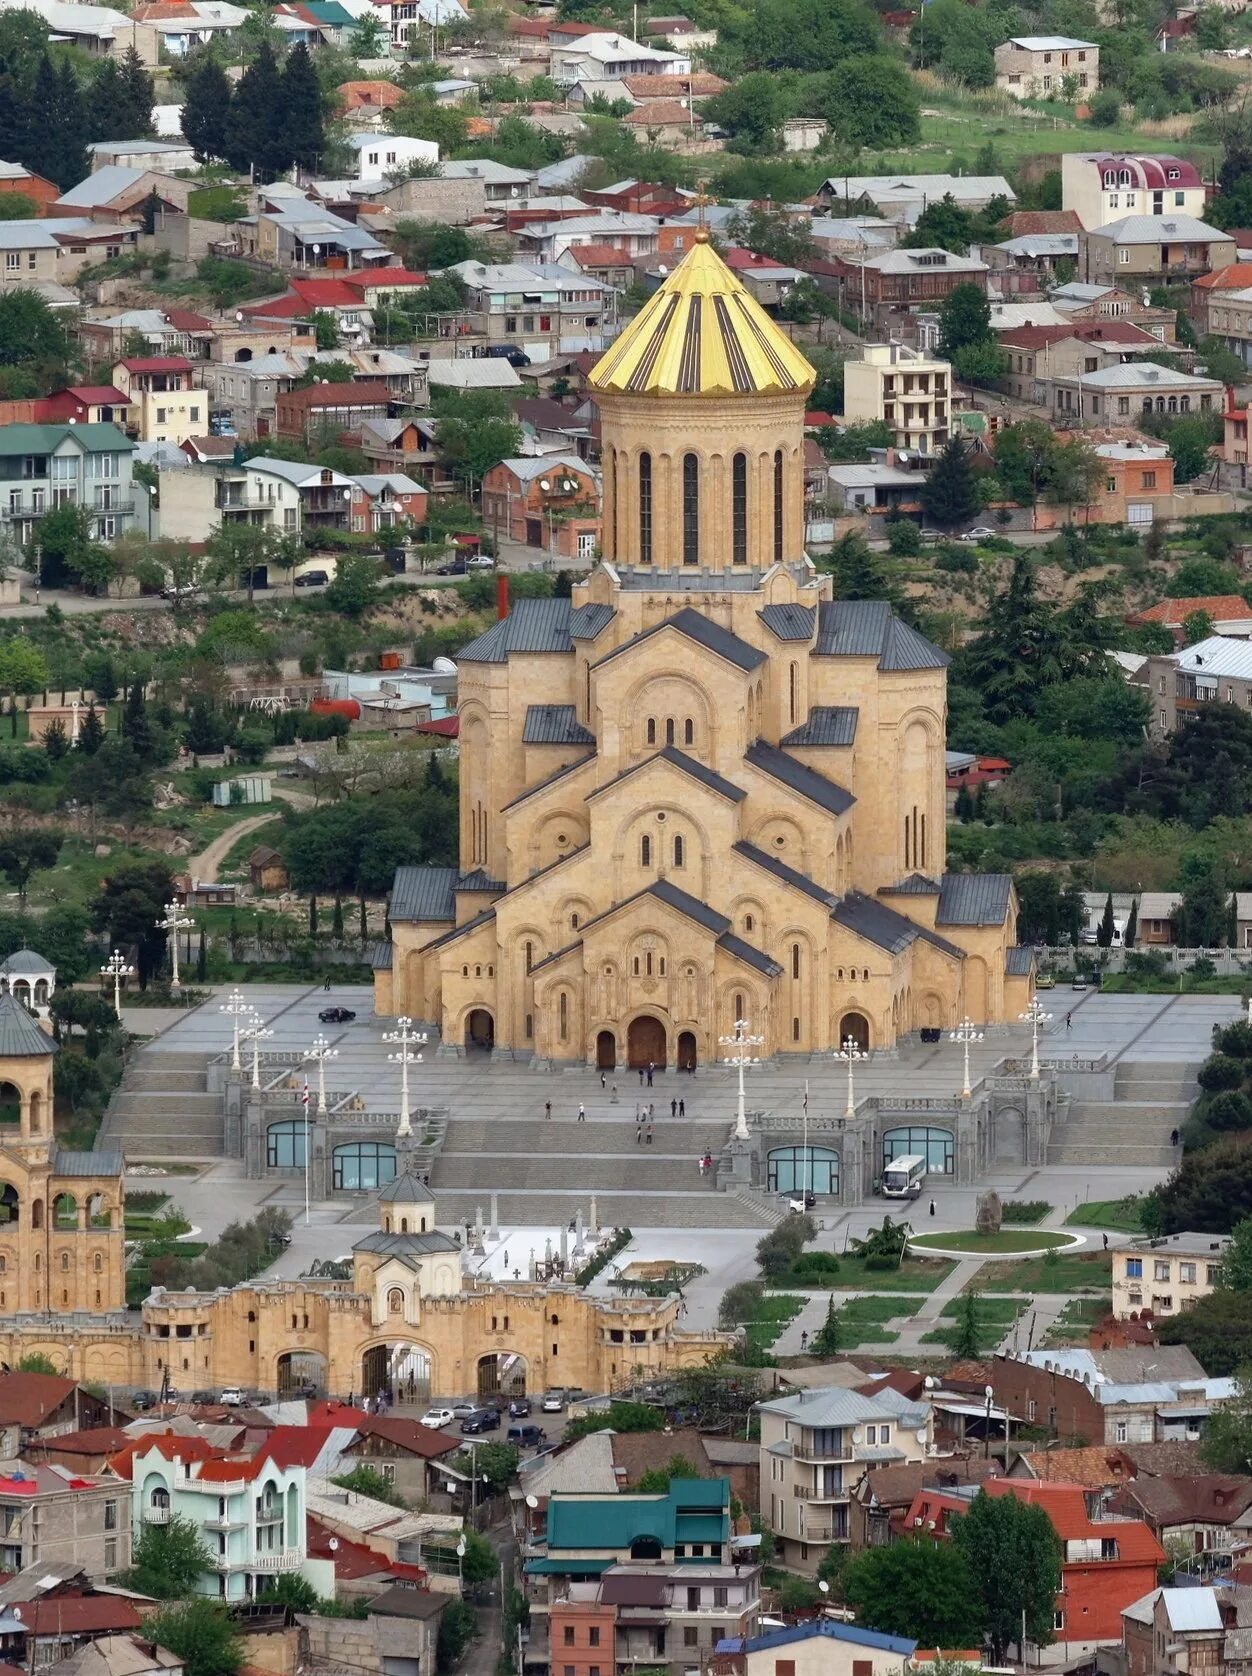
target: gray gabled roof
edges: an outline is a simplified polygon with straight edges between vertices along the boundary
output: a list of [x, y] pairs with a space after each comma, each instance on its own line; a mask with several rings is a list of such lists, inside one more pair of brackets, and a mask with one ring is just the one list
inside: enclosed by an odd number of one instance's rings
[[22, 1004], [9, 995], [0, 997], [0, 1059], [11, 1058], [51, 1056], [57, 1052], [57, 1045], [50, 1036], [44, 1033]]
[[433, 1203], [433, 1194], [427, 1185], [405, 1170], [382, 1189], [379, 1195], [379, 1203]]
[[505, 881], [492, 879], [482, 867], [468, 871], [462, 872], [458, 875], [455, 887], [457, 891], [503, 893], [507, 888]]
[[493, 905], [461, 925], [423, 945], [424, 950], [432, 950], [440, 948], [473, 932], [495, 918], [495, 908]]
[[524, 790], [502, 808], [506, 811], [512, 809], [526, 799], [547, 788], [557, 781], [584, 768], [595, 754], [593, 750], [588, 756], [580, 757], [573, 762], [561, 766], [552, 773]]
[[784, 970], [780, 964], [733, 933], [725, 932], [717, 939], [718, 946], [734, 957], [768, 977], [778, 977]]
[[796, 760], [774, 746], [758, 740], [745, 752], [745, 761], [754, 766], [815, 804], [836, 815], [844, 814], [855, 802], [854, 796], [819, 773]]
[[457, 661], [503, 663], [510, 655], [526, 653], [572, 653], [570, 599], [563, 597], [520, 599], [515, 601], [506, 617], [498, 621], [472, 641], [457, 654]]
[[455, 890], [459, 872], [456, 867], [404, 866], [396, 869], [388, 914], [392, 923], [408, 921], [433, 922], [455, 919]]
[[874, 899], [854, 890], [848, 893], [838, 904], [832, 913], [832, 919], [866, 940], [894, 954], [900, 952], [916, 939], [923, 939], [954, 958], [964, 958], [964, 951], [940, 936]]
[[745, 672], [750, 672], [767, 660], [767, 654], [709, 619], [691, 607], [684, 607], [661, 622], [633, 637], [606, 655], [596, 667], [600, 666], [666, 629], [671, 628]]
[[641, 771], [658, 760], [667, 762], [700, 783], [731, 801], [740, 802], [747, 794], [732, 782], [674, 746], [666, 746], [622, 771], [612, 779], [597, 787], [587, 794], [588, 801], [612, 789], [629, 777]]
[[120, 1176], [124, 1170], [124, 1159], [121, 1150], [107, 1149], [88, 1151], [77, 1151], [58, 1148], [55, 1153], [53, 1169], [54, 1174], [65, 1177], [90, 1178]]
[[444, 1252], [457, 1252], [461, 1249], [450, 1236], [436, 1230], [420, 1234], [388, 1234], [382, 1231], [367, 1235], [352, 1245], [353, 1251], [365, 1251], [404, 1258], [409, 1256]]
[[833, 907], [837, 899], [834, 894], [827, 891], [807, 876], [747, 841], [738, 841], [733, 847], [736, 852], [767, 871], [780, 881], [802, 892], [827, 907]]
[[393, 966], [394, 954], [394, 946], [390, 941], [380, 940], [369, 943], [367, 947], [367, 962], [373, 971], [391, 970]]
[[944, 874], [936, 918], [936, 924], [977, 926], [1003, 924], [1009, 910], [1012, 877], [1006, 874]]
[[811, 709], [807, 720], [784, 736], [779, 743], [784, 746], [850, 747], [854, 742], [859, 715], [858, 706], [818, 706]]
[[897, 672], [915, 669], [945, 667], [950, 661], [949, 656], [899, 619], [886, 601], [834, 600], [820, 604], [818, 632], [814, 652], [820, 656], [877, 656], [880, 670]]
[[1008, 949], [1006, 956], [1006, 974], [1016, 976], [1029, 976], [1034, 966], [1034, 950], [1027, 946], [1013, 946]]
[[786, 641], [806, 641], [812, 638], [815, 615], [814, 607], [791, 604], [768, 605], [757, 613], [764, 624], [778, 639]]
[[575, 705], [534, 704], [527, 707], [521, 743], [529, 745], [595, 745], [595, 735], [577, 721]]
[[570, 615], [570, 635], [573, 640], [594, 640], [613, 619], [617, 615], [615, 609], [605, 604], [592, 603], [574, 608]]
[[882, 895], [940, 895], [941, 888], [938, 882], [919, 873], [915, 872], [889, 886], [880, 887], [877, 894]]
[[647, 888], [647, 892], [706, 928], [721, 935], [730, 929], [730, 919], [663, 878]]

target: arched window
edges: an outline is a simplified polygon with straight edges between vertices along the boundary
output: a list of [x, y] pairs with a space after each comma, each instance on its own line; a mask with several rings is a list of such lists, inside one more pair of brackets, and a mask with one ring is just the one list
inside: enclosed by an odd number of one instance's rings
[[652, 465], [650, 453], [644, 452], [639, 455], [638, 471], [639, 475], [639, 554], [641, 564], [652, 564]]
[[774, 456], [773, 511], [773, 533], [774, 563], [781, 563], [783, 558], [783, 452], [777, 449]]
[[527, 975], [532, 971], [534, 947], [533, 942], [528, 940], [524, 945], [525, 971]]
[[795, 724], [797, 717], [798, 664], [793, 661], [789, 667], [789, 710], [791, 723]]
[[746, 932], [752, 932], [754, 928], [754, 916], [751, 914], [746, 914], [744, 920], [744, 928]]
[[657, 733], [656, 719], [651, 717], [647, 719], [646, 730], [646, 737], [647, 743], [651, 745], [656, 743]]
[[396, 1177], [396, 1152], [394, 1147], [386, 1143], [360, 1142], [336, 1147], [333, 1153], [333, 1187], [337, 1190], [372, 1190], [385, 1185]]
[[565, 1042], [568, 1038], [568, 992], [562, 991], [559, 996], [558, 1005], [558, 1025], [560, 1041]]
[[675, 836], [674, 841], [674, 864], [676, 868], [680, 868], [684, 866], [685, 862], [685, 844], [682, 836]]
[[684, 724], [684, 744], [689, 745], [694, 744], [694, 722], [692, 718], [686, 718]]
[[305, 1145], [306, 1125], [303, 1120], [285, 1120], [270, 1125], [266, 1133], [267, 1165], [271, 1168], [303, 1168], [305, 1163]]
[[68, 1272], [70, 1265], [70, 1258], [68, 1252], [64, 1251], [60, 1255], [60, 1267], [62, 1272]]
[[732, 462], [732, 564], [743, 565], [747, 563], [747, 459], [744, 453], [735, 453]]
[[394, 1315], [402, 1315], [404, 1310], [404, 1294], [401, 1288], [390, 1288], [387, 1295], [387, 1301], [388, 1313]]
[[651, 865], [651, 840], [650, 836], [645, 834], [641, 837], [640, 848], [640, 854], [641, 866], [648, 867]]
[[744, 1019], [744, 997], [742, 992], [736, 992], [733, 998], [733, 1009], [734, 1021], [738, 1021]]
[[791, 949], [791, 975], [793, 979], [799, 979], [800, 975], [800, 961], [801, 955], [800, 944], [797, 942], [792, 944]]
[[682, 561], [684, 565], [699, 565], [699, 464], [697, 456], [693, 453], [683, 455], [682, 468]]
[[665, 727], [666, 735], [666, 746], [673, 746], [675, 743], [675, 721], [673, 717], [667, 718]]

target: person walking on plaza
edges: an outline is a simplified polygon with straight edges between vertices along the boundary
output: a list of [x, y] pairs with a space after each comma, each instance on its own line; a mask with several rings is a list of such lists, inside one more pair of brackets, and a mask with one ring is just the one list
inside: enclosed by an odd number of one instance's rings
[[649, 1088], [653, 1087], [653, 1079], [655, 1067], [654, 1063], [650, 1061], [647, 1066], [646, 1075], [646, 1081]]
[[654, 1128], [653, 1122], [650, 1117], [647, 1127], [646, 1144], [650, 1146], [652, 1144]]
[[637, 1113], [636, 1120], [636, 1145], [640, 1144], [643, 1136], [643, 1119], [641, 1114]]
[[678, 1117], [685, 1117], [685, 1098], [680, 1098], [678, 1102]]
[[671, 1099], [671, 1117], [675, 1118], [677, 1114], [678, 1104], [677, 1097]]
[[1072, 1028], [1072, 1013], [1066, 1013], [1065, 1026], [1068, 1034]]
[[580, 1123], [586, 1122], [585, 1105], [581, 1103], [578, 1108], [577, 1121]]
[[936, 1203], [932, 1197], [929, 1202], [929, 1215], [932, 1219], [936, 1214]]
[[706, 1174], [712, 1171], [713, 1163], [710, 1153], [706, 1151], [703, 1161], [704, 1170]]
[[639, 1083], [641, 1087], [644, 1085], [645, 1071], [645, 1067], [641, 1065], [638, 1069], [639, 1079]]
[[600, 1073], [600, 1084], [602, 1091], [607, 1087], [605, 1071], [604, 1073], [603, 1069]]
[[545, 1102], [545, 1120], [551, 1120], [551, 1102], [550, 1099]]

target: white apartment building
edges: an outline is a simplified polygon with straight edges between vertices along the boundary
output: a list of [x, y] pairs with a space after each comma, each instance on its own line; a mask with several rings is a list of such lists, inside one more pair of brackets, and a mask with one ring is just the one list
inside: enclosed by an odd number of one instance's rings
[[1088, 231], [1120, 220], [1129, 214], [1151, 215], [1184, 214], [1202, 221], [1207, 191], [1195, 165], [1175, 156], [1092, 152], [1064, 153], [1061, 159], [1063, 209], [1074, 211]]
[[948, 362], [901, 344], [867, 344], [860, 360], [845, 363], [845, 418], [848, 423], [883, 423], [892, 431], [894, 447], [932, 457], [942, 450], [950, 434], [952, 391], [952, 369]]
[[1230, 1241], [1227, 1235], [1184, 1232], [1160, 1238], [1136, 1241], [1112, 1253], [1112, 1309], [1114, 1318], [1124, 1320], [1140, 1317], [1146, 1309], [1154, 1318], [1177, 1314], [1198, 1299], [1209, 1295], [1219, 1283], [1222, 1259]]

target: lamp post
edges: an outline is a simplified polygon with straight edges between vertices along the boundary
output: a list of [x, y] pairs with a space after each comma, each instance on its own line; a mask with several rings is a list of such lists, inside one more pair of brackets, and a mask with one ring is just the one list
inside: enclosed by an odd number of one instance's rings
[[250, 1022], [244, 1027], [242, 1034], [250, 1040], [252, 1044], [251, 1087], [256, 1090], [260, 1089], [259, 1066], [259, 1041], [272, 1037], [275, 1033], [273, 1029], [264, 1027], [260, 1013], [254, 1010], [250, 1013]]
[[[318, 1114], [324, 1115], [327, 1109], [325, 1091], [324, 1066], [326, 1059], [336, 1057], [338, 1050], [330, 1047], [324, 1035], [320, 1033], [313, 1044], [301, 1057], [305, 1060], [316, 1060], [318, 1069]], [[307, 1082], [304, 1093], [304, 1113], [305, 1117], [304, 1148], [305, 1224], [309, 1223], [310, 1209], [310, 1171], [311, 1145]]]
[[120, 1022], [121, 1016], [121, 981], [135, 974], [135, 969], [129, 965], [119, 950], [114, 949], [109, 959], [100, 969], [101, 975], [112, 979], [114, 995], [113, 999], [115, 1013]]
[[747, 1139], [749, 1135], [746, 1118], [744, 1070], [748, 1066], [754, 1066], [760, 1063], [759, 1056], [754, 1055], [750, 1050], [763, 1044], [764, 1036], [750, 1036], [748, 1023], [743, 1019], [737, 1019], [733, 1026], [733, 1035], [719, 1037], [719, 1044], [734, 1050], [725, 1056], [724, 1063], [738, 1067], [738, 1089], [736, 1127], [734, 1133], [736, 1139]]
[[458, 1560], [458, 1578], [459, 1590], [463, 1595], [463, 1562], [467, 1549], [466, 1537], [462, 1534], [458, 1541], [456, 1548], [456, 1553]]
[[1019, 1015], [1019, 1021], [1031, 1024], [1032, 1030], [1032, 1051], [1030, 1077], [1036, 1081], [1040, 1074], [1039, 1051], [1039, 1026], [1051, 1021], [1052, 1015], [1045, 1010], [1037, 994], [1032, 997], [1026, 1011]]
[[985, 1387], [985, 1437], [984, 1460], [989, 1459], [990, 1443], [990, 1432], [993, 1403], [993, 1387], [989, 1383]]
[[971, 1098], [970, 1054], [969, 1052], [971, 1043], [983, 1041], [983, 1033], [975, 1029], [972, 1022], [967, 1015], [954, 1031], [950, 1032], [949, 1039], [964, 1044], [964, 1071], [962, 1097]]
[[178, 935], [180, 931], [191, 928], [195, 923], [192, 917], [182, 914], [179, 903], [172, 901], [164, 906], [164, 918], [156, 922], [157, 927], [171, 934], [171, 951], [172, 973], [170, 988], [172, 993], [177, 995], [181, 987], [179, 969]]
[[233, 1039], [231, 1069], [237, 1072], [241, 1069], [240, 1046], [240, 1020], [251, 1011], [251, 1005], [236, 986], [231, 992], [226, 1003], [220, 1005], [219, 1010], [231, 1016], [233, 1025]]
[[868, 1053], [860, 1049], [857, 1040], [850, 1036], [844, 1039], [841, 1049], [836, 1050], [835, 1057], [847, 1065], [847, 1092], [845, 1110], [845, 1118], [852, 1118], [855, 1108], [854, 1095], [854, 1064], [858, 1061], [868, 1058]]
[[398, 1051], [388, 1054], [389, 1062], [399, 1064], [401, 1071], [401, 1107], [397, 1138], [407, 1139], [412, 1135], [409, 1108], [408, 1066], [422, 1062], [421, 1052], [410, 1052], [411, 1047], [424, 1045], [428, 1039], [425, 1033], [412, 1030], [412, 1019], [402, 1015], [397, 1021], [398, 1029], [394, 1032], [384, 1034], [383, 1039], [386, 1043], [397, 1044]]

